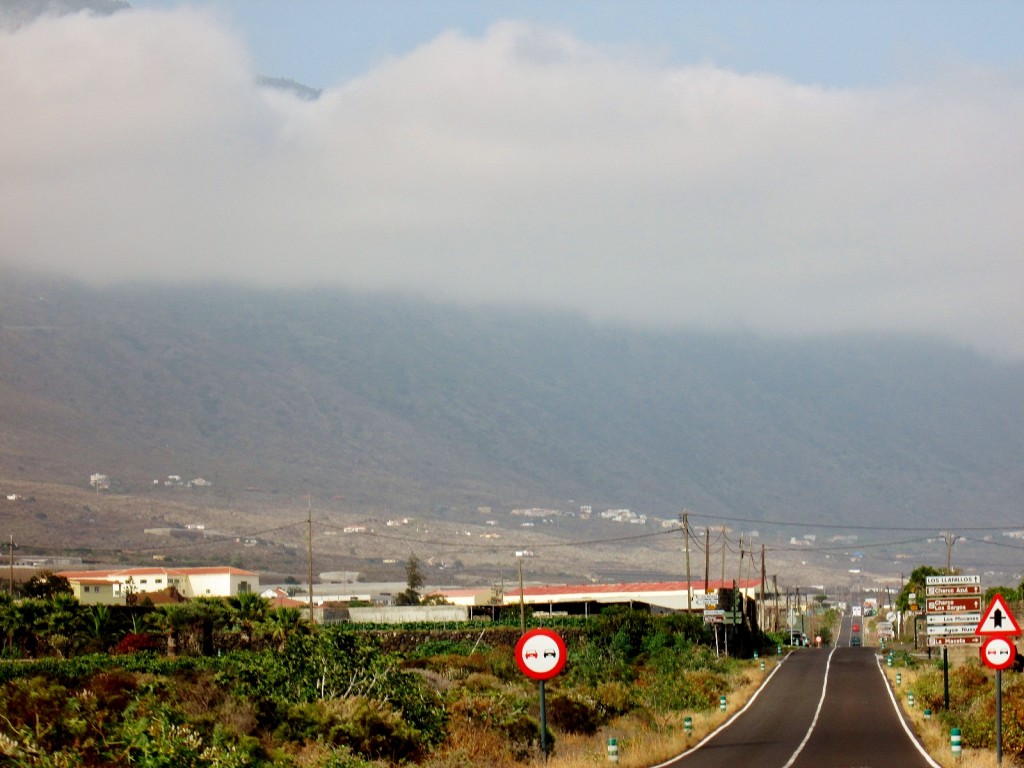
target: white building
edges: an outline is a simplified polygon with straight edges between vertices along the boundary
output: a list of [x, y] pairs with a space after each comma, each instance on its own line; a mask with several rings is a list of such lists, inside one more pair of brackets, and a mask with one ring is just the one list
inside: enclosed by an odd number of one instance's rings
[[85, 596], [84, 586], [96, 587], [103, 582], [112, 585], [111, 596], [122, 603], [128, 594], [141, 595], [163, 591], [173, 586], [185, 598], [208, 597], [233, 597], [246, 592], [260, 593], [259, 575], [254, 572], [228, 567], [165, 568], [156, 567], [100, 570], [64, 571], [57, 574], [67, 579], [80, 600]]

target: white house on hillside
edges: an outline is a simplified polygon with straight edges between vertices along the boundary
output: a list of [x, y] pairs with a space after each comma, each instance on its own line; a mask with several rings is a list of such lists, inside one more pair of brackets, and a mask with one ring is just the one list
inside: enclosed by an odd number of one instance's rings
[[[257, 573], [230, 567], [167, 568], [147, 567], [102, 570], [64, 571], [57, 574], [66, 578], [80, 601], [84, 603], [111, 602], [124, 602], [128, 594], [141, 595], [163, 591], [173, 586], [185, 598], [208, 597], [233, 597], [246, 592], [260, 593], [259, 577]], [[109, 585], [111, 590], [101, 589], [103, 585]]]

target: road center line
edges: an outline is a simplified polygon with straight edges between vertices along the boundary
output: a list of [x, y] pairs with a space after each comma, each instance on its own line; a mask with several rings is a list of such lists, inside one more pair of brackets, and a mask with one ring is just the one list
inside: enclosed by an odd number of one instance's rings
[[789, 768], [793, 765], [808, 742], [818, 721], [825, 699], [832, 656], [838, 647], [834, 645], [829, 654], [822, 686], [821, 695], [815, 713], [814, 717], [802, 741], [783, 768]]

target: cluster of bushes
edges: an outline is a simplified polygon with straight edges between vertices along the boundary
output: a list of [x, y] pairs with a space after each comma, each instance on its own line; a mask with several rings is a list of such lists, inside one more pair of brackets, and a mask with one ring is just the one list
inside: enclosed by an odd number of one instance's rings
[[[203, 600], [163, 609], [112, 614], [86, 609], [59, 595], [0, 605], [7, 654], [19, 659], [0, 663], [0, 763], [18, 766], [120, 766], [342, 768], [418, 763], [427, 768], [466, 765], [512, 766], [539, 753], [538, 687], [518, 669], [505, 626], [471, 633], [399, 629], [364, 631], [350, 627], [313, 627], [270, 611], [258, 598], [222, 605]], [[735, 663], [710, 651], [708, 630], [697, 616], [672, 615], [657, 617], [641, 611], [610, 609], [560, 629], [569, 646], [567, 671], [547, 683], [547, 745], [555, 745], [558, 733], [592, 734], [619, 716], [713, 709], [720, 694], [728, 692]], [[396, 632], [408, 635], [414, 650], [402, 653], [389, 651]], [[89, 637], [89, 624], [102, 653], [81, 653], [96, 646], [72, 638]], [[30, 614], [37, 617], [28, 630], [17, 625]]]
[[[237, 651], [217, 657], [162, 658], [146, 652], [120, 658], [104, 655], [3, 665], [3, 694], [0, 698], [0, 752], [9, 764], [21, 766], [315, 766], [338, 766], [342, 754], [351, 766], [373, 758], [393, 762], [419, 759], [444, 737], [446, 713], [433, 688], [421, 677], [403, 671], [399, 658], [382, 653], [344, 630], [326, 629], [313, 635], [292, 635], [281, 650]], [[308, 756], [308, 745], [317, 745], [316, 760]]]

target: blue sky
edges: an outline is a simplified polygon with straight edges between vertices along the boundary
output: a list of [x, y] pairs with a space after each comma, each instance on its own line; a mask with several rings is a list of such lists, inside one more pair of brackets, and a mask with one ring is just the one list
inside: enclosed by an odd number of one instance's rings
[[[796, 338], [857, 331], [938, 337], [1018, 360], [1024, 356], [1024, 26], [1022, 2], [412, 2], [133, 1], [131, 9], [106, 16], [75, 14], [12, 24], [0, 4], [0, 193], [0, 262], [44, 269], [94, 282], [224, 280], [271, 286], [336, 285], [358, 291], [410, 293], [449, 303], [566, 310], [600, 322]], [[259, 85], [258, 75], [289, 78], [324, 90], [315, 102]]]
[[[848, 87], [877, 85], [963, 64], [1021, 67], [1024, 62], [1024, 3], [988, 0], [872, 0], [840, 2], [801, 0], [541, 0], [537, 1], [447, 0], [195, 0], [189, 5], [212, 9], [243, 35], [260, 69], [269, 76], [290, 77], [318, 88], [333, 85], [366, 72], [386, 57], [401, 56], [450, 29], [479, 37], [495, 20], [524, 20], [566, 31], [595, 44], [636, 49], [674, 65], [709, 63], [742, 73], [770, 72], [807, 84]], [[135, 8], [172, 8], [187, 5], [179, 0], [131, 0]]]

